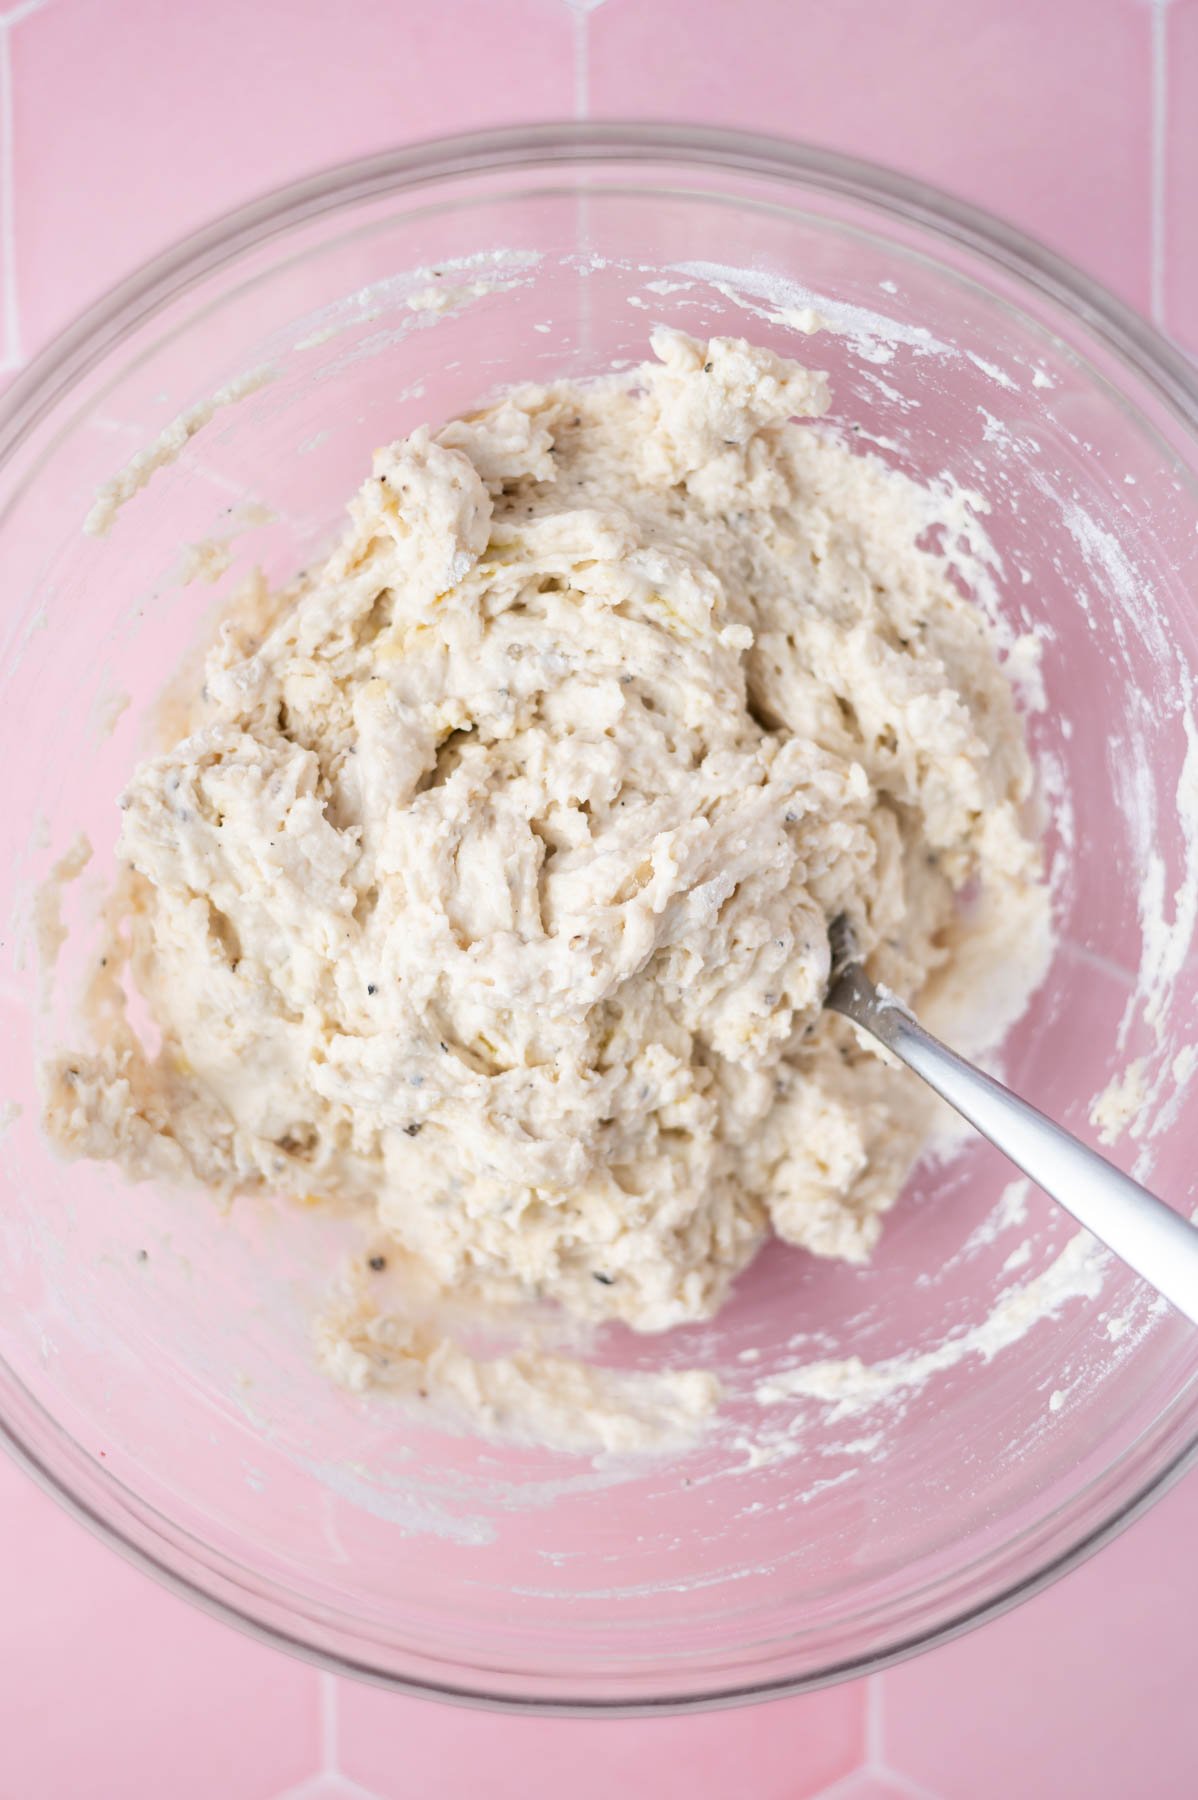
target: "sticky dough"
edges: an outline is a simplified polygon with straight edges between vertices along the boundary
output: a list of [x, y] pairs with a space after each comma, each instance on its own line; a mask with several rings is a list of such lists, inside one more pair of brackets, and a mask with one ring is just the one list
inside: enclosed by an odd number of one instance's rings
[[[988, 627], [929, 538], [939, 500], [814, 422], [829, 406], [825, 377], [734, 338], [702, 344], [661, 329], [652, 365], [588, 385], [525, 386], [481, 412], [381, 449], [325, 566], [226, 622], [181, 738], [137, 770], [124, 796], [110, 962], [93, 996], [94, 1046], [48, 1067], [47, 1124], [69, 1152], [118, 1160], [131, 1174], [349, 1200], [439, 1287], [493, 1303], [551, 1298], [575, 1316], [656, 1331], [710, 1315], [770, 1231], [819, 1255], [865, 1259], [921, 1145], [930, 1115], [917, 1086], [820, 1009], [829, 969], [827, 921], [847, 910], [875, 977], [932, 1012], [960, 966], [982, 971], [1009, 947], [1010, 920], [1044, 918], [1038, 851], [1022, 820], [1031, 779], [1020, 721]], [[122, 983], [139, 988], [162, 1043], [147, 1050], [124, 1014]]]

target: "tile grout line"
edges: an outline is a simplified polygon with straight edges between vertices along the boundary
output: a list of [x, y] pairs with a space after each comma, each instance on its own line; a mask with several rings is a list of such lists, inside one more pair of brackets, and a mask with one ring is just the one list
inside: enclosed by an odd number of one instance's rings
[[6, 365], [18, 366], [22, 360], [16, 272], [13, 95], [11, 47], [11, 20], [0, 18], [0, 254], [3, 258], [2, 297]]
[[323, 1670], [320, 1674], [320, 1744], [321, 1774], [328, 1776], [339, 1775], [339, 1710], [336, 1676]]
[[334, 1800], [370, 1800], [383, 1800], [381, 1796], [350, 1778], [325, 1771], [319, 1771], [313, 1775], [305, 1778], [300, 1783], [273, 1796], [271, 1800]]
[[937, 1796], [890, 1765], [886, 1758], [885, 1735], [885, 1709], [881, 1675], [875, 1674], [867, 1678], [866, 1701], [864, 1771], [884, 1780], [912, 1800], [937, 1800]]
[[574, 113], [576, 121], [585, 121], [589, 116], [589, 51], [588, 12], [582, 7], [571, 7], [573, 26], [573, 87]]
[[868, 1769], [880, 1771], [884, 1768], [884, 1725], [882, 1692], [879, 1678], [875, 1675], [867, 1678], [864, 1743], [864, 1766]]
[[845, 1774], [836, 1778], [828, 1785], [818, 1790], [811, 1800], [852, 1800], [852, 1796], [859, 1791], [863, 1782], [871, 1777], [883, 1779], [888, 1775], [883, 1759], [883, 1726], [880, 1688], [877, 1676], [865, 1677], [865, 1710], [859, 1763]]
[[1153, 322], [1163, 329], [1165, 320], [1165, 266], [1167, 156], [1168, 42], [1167, 13], [1169, 0], [1152, 0], [1150, 29], [1151, 52], [1150, 265], [1150, 309]]
[[24, 0], [24, 4], [19, 4], [0, 13], [0, 24], [6, 26], [15, 26], [39, 11], [47, 4], [49, 0]]
[[837, 1778], [828, 1786], [819, 1790], [809, 1800], [852, 1800], [853, 1795], [859, 1792], [863, 1779], [867, 1778], [868, 1772], [864, 1766], [849, 1771], [846, 1775]]
[[1107, 976], [1129, 991], [1136, 985], [1136, 977], [1131, 971], [1102, 952], [1093, 950], [1071, 938], [1060, 940], [1060, 950]]
[[939, 1800], [938, 1796], [921, 1784], [915, 1782], [898, 1771], [888, 1767], [881, 1772], [887, 1781], [909, 1800]]

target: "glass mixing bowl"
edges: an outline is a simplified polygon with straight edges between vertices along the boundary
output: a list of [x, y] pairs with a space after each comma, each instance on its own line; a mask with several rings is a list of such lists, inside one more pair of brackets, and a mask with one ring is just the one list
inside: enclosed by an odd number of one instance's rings
[[[1008, 1079], [1085, 1137], [1091, 1099], [1135, 1059], [1142, 1094], [1124, 1158], [1187, 1211], [1196, 1204], [1194, 1055], [1198, 797], [1190, 706], [1198, 567], [1194, 374], [1158, 335], [1090, 281], [998, 222], [902, 178], [813, 149], [706, 130], [585, 125], [536, 128], [422, 145], [316, 177], [235, 214], [152, 263], [85, 316], [11, 387], [0, 428], [4, 600], [0, 750], [11, 781], [4, 812], [6, 1131], [2, 1145], [0, 1411], [8, 1444], [77, 1514], [180, 1590], [283, 1646], [395, 1687], [527, 1707], [640, 1708], [748, 1699], [862, 1673], [995, 1613], [1100, 1543], [1185, 1465], [1198, 1434], [1198, 1337], [1125, 1273], [1071, 1246], [1073, 1226], [976, 1141], [919, 1169], [863, 1270], [771, 1247], [715, 1323], [649, 1341], [610, 1331], [598, 1353], [631, 1367], [710, 1366], [731, 1390], [717, 1431], [684, 1455], [609, 1462], [456, 1435], [327, 1384], [314, 1366], [309, 1327], [345, 1228], [321, 1212], [126, 1185], [107, 1167], [57, 1162], [39, 1135], [36, 1053], [70, 1036], [69, 996], [94, 950], [81, 924], [112, 861], [117, 795], [137, 753], [141, 718], [230, 589], [253, 565], [285, 577], [328, 539], [376, 444], [468, 405], [497, 383], [544, 374], [591, 375], [644, 355], [652, 322], [752, 336], [831, 370], [836, 420], [893, 463], [928, 478], [946, 471], [985, 499], [997, 562], [976, 583], [1012, 626], [1039, 633], [1045, 705], [1028, 716], [1046, 813], [1059, 937], [1049, 976], [1003, 1050]], [[51, 989], [31, 945], [54, 910], [34, 889], [81, 828], [97, 855], [61, 900], [70, 929]], [[847, 1356], [869, 1365], [847, 1399], [789, 1392], [781, 1370]], [[103, 538], [81, 530], [98, 488], [124, 467], [130, 494]], [[829, 329], [804, 336], [808, 304]]]

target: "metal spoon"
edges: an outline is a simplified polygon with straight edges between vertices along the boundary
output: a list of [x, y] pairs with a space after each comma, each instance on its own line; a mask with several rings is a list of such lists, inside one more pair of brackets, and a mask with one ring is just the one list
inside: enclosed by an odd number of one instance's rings
[[828, 928], [833, 966], [825, 1004], [871, 1034], [897, 1056], [1018, 1167], [1194, 1323], [1198, 1325], [1198, 1229], [1113, 1164], [995, 1080], [978, 1070], [926, 1031], [903, 1003], [871, 982], [860, 963], [849, 919], [840, 914]]

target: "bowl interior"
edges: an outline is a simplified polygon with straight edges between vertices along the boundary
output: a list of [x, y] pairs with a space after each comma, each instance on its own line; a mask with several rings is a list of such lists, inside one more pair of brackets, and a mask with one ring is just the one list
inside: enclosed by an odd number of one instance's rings
[[[33, 1070], [38, 1051], [70, 1035], [70, 997], [93, 952], [85, 924], [112, 863], [116, 796], [138, 753], [145, 713], [251, 568], [285, 578], [327, 543], [374, 447], [518, 379], [595, 374], [644, 358], [652, 324], [745, 335], [831, 371], [835, 425], [896, 467], [969, 490], [957, 553], [963, 580], [1011, 640], [1035, 632], [1043, 701], [1028, 712], [1055, 894], [1058, 942], [1048, 977], [1001, 1053], [1005, 1078], [1085, 1137], [1091, 1100], [1137, 1058], [1145, 1095], [1116, 1154], [1188, 1212], [1198, 1203], [1193, 1163], [1198, 766], [1191, 691], [1198, 658], [1193, 444], [1159, 389], [1101, 325], [959, 231], [940, 230], [862, 179], [829, 183], [826, 163], [695, 159], [659, 144], [651, 157], [455, 161], [328, 179], [319, 199], [281, 203], [161, 272], [152, 307], [131, 297], [33, 374], [2, 480], [5, 565], [0, 752], [14, 776], [0, 829], [9, 877], [2, 999], [10, 1121], [0, 1150], [3, 1402], [15, 1438], [83, 1506], [174, 1576], [283, 1638], [388, 1679], [516, 1701], [589, 1704], [683, 1701], [827, 1677], [980, 1612], [1103, 1528], [1189, 1446], [1196, 1353], [1190, 1333], [1134, 1280], [1076, 1241], [1072, 1223], [982, 1144], [965, 1142], [917, 1170], [868, 1269], [849, 1269], [772, 1246], [745, 1276], [719, 1320], [654, 1341], [603, 1333], [597, 1354], [629, 1368], [714, 1367], [730, 1390], [717, 1431], [685, 1455], [611, 1463], [436, 1431], [393, 1404], [330, 1387], [313, 1364], [310, 1321], [348, 1237], [341, 1221], [279, 1204], [239, 1203], [224, 1217], [202, 1196], [126, 1185], [107, 1168], [57, 1163], [41, 1141]], [[36, 887], [81, 829], [96, 855], [60, 900], [69, 931], [52, 983], [38, 967]], [[184, 440], [94, 538], [81, 531], [98, 489], [182, 417]], [[794, 1370], [852, 1357], [872, 1372], [825, 1399], [805, 1391]], [[194, 546], [217, 545], [215, 584], [195, 577]]]

